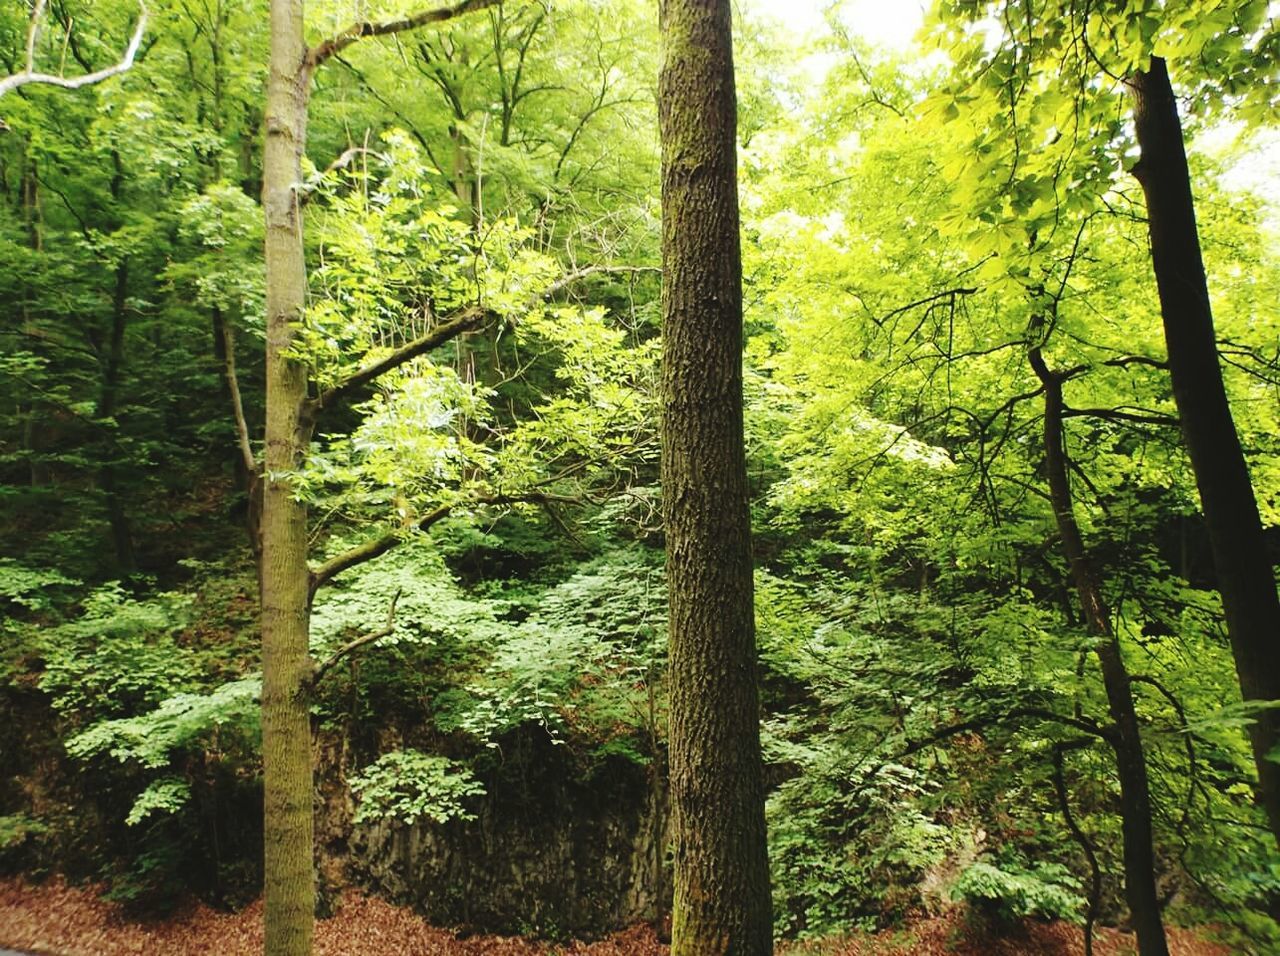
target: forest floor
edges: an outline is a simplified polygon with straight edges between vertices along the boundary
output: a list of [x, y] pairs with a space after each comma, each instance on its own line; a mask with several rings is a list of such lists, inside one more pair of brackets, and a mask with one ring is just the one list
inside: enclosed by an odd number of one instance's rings
[[[13, 879], [0, 881], [0, 946], [45, 956], [202, 956], [254, 956], [261, 952], [261, 903], [227, 914], [196, 903], [160, 922], [138, 922], [127, 918], [118, 905], [105, 901], [93, 887], [71, 887], [58, 880], [38, 884]], [[662, 956], [668, 951], [649, 927], [637, 927], [593, 943], [555, 943], [489, 936], [460, 937], [453, 931], [432, 927], [409, 910], [351, 892], [345, 895], [336, 916], [318, 921], [314, 953], [318, 956], [562, 956]], [[998, 939], [974, 937], [959, 914], [924, 919], [894, 933], [862, 934], [820, 943], [794, 944], [780, 951], [790, 956], [1017, 956], [1021, 954], [1076, 956], [1083, 950], [1081, 929], [1064, 923], [1029, 923]], [[1230, 956], [1235, 951], [1192, 930], [1170, 929], [1171, 956]], [[1096, 956], [1120, 956], [1133, 952], [1132, 936], [1101, 928], [1095, 947]]]

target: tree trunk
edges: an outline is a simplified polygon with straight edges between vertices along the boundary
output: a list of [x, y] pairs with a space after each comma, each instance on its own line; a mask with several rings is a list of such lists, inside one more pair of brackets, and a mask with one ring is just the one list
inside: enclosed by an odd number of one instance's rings
[[[35, 160], [29, 153], [30, 140], [24, 140], [21, 154], [20, 176], [21, 212], [28, 239], [29, 247], [37, 253], [43, 249], [39, 185]], [[23, 431], [20, 448], [27, 453], [31, 488], [51, 483], [50, 472], [40, 452], [39, 439], [41, 428], [39, 403], [33, 399], [23, 418]], [[30, 330], [30, 307], [35, 298], [31, 287], [24, 282], [22, 288], [21, 320], [25, 331]]]
[[661, 470], [670, 608], [670, 778], [674, 832], [673, 952], [674, 956], [751, 956], [772, 953], [771, 903], [767, 857], [753, 609], [753, 575], [743, 430], [741, 276], [736, 178], [736, 115], [729, 0], [662, 0], [660, 7], [663, 53], [659, 84], [659, 114], [663, 164], [663, 449]]
[[1067, 471], [1061, 375], [1048, 370], [1038, 347], [1030, 350], [1031, 363], [1043, 385], [1045, 404], [1044, 435], [1047, 478], [1054, 513], [1088, 633], [1098, 638], [1096, 648], [1113, 725], [1109, 738], [1115, 753], [1120, 792], [1125, 895], [1138, 941], [1139, 956], [1169, 956], [1154, 876], [1154, 851], [1150, 797], [1144, 752], [1129, 677], [1118, 641], [1111, 626], [1110, 615], [1076, 521]]
[[[1128, 80], [1141, 159], [1133, 171], [1145, 193], [1153, 264], [1161, 306], [1173, 392], [1200, 496], [1242, 696], [1247, 701], [1280, 701], [1280, 600], [1251, 481], [1223, 384], [1180, 121], [1165, 61], [1153, 56], [1150, 71], [1136, 73]], [[1280, 765], [1266, 756], [1280, 746], [1280, 709], [1262, 709], [1248, 731], [1259, 778], [1258, 793], [1275, 839], [1280, 846]]]
[[271, 45], [263, 171], [263, 197], [266, 225], [266, 439], [261, 528], [262, 546], [261, 579], [263, 671], [262, 717], [264, 770], [264, 893], [265, 953], [269, 956], [310, 956], [316, 896], [313, 869], [312, 764], [306, 683], [311, 667], [308, 642], [309, 617], [306, 508], [294, 498], [289, 474], [298, 468], [309, 444], [311, 427], [306, 415], [307, 377], [303, 364], [288, 355], [304, 310], [306, 284], [301, 209], [297, 199], [305, 137], [309, 73], [306, 67], [302, 0], [272, 0], [270, 11]]
[[[103, 453], [106, 459], [98, 470], [97, 481], [103, 496], [112, 538], [112, 552], [116, 572], [127, 577], [136, 567], [130, 522], [118, 488], [115, 457], [118, 453], [118, 426], [114, 423], [107, 426]], [[100, 420], [111, 419], [115, 414], [124, 360], [124, 339], [127, 326], [127, 296], [129, 269], [127, 257], [116, 266], [112, 302], [111, 331], [103, 366], [103, 378], [95, 415]]]

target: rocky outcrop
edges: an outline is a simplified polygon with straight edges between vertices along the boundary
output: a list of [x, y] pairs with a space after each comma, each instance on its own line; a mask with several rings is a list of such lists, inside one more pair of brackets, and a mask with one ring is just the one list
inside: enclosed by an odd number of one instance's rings
[[[344, 879], [395, 901], [414, 905], [431, 923], [487, 931], [559, 936], [592, 936], [642, 921], [656, 921], [668, 903], [663, 854], [666, 842], [665, 794], [652, 766], [642, 766], [620, 757], [603, 758], [585, 765], [564, 747], [553, 746], [538, 728], [528, 728], [488, 772], [480, 772], [487, 794], [471, 803], [474, 820], [407, 825], [391, 820], [345, 828]], [[322, 800], [319, 833], [334, 836], [327, 844], [331, 852], [339, 849], [345, 803], [335, 794]]]

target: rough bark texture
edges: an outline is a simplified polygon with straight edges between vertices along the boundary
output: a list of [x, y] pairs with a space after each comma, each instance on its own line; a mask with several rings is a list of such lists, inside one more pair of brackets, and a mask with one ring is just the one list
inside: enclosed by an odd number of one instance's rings
[[1154, 875], [1155, 860], [1149, 787], [1142, 741], [1133, 699], [1131, 682], [1101, 589], [1076, 522], [1067, 471], [1063, 417], [1062, 377], [1048, 369], [1038, 348], [1031, 349], [1031, 363], [1043, 385], [1045, 402], [1044, 435], [1047, 479], [1055, 517], [1088, 633], [1098, 638], [1096, 648], [1113, 725], [1109, 738], [1115, 754], [1120, 793], [1125, 893], [1138, 943], [1139, 956], [1169, 956]]
[[307, 381], [305, 367], [287, 355], [303, 311], [306, 286], [301, 210], [295, 190], [300, 181], [309, 82], [301, 0], [272, 0], [263, 197], [266, 220], [266, 298], [267, 320], [265, 469], [261, 526], [263, 687], [265, 953], [269, 956], [306, 956], [311, 952], [316, 898], [313, 871], [312, 770], [309, 717], [305, 684], [311, 665], [308, 643], [309, 611], [306, 510], [294, 497], [287, 474], [296, 469], [310, 439], [310, 425], [305, 417]]
[[[1159, 293], [1173, 391], [1200, 496], [1240, 686], [1245, 700], [1280, 700], [1280, 601], [1249, 474], [1223, 384], [1207, 284], [1200, 248], [1189, 173], [1177, 107], [1165, 62], [1156, 56], [1149, 71], [1136, 73], [1128, 80], [1141, 156], [1134, 171], [1146, 197], [1153, 264]], [[1261, 710], [1249, 733], [1259, 778], [1259, 797], [1280, 846], [1280, 765], [1266, 756], [1280, 745], [1280, 709]]]
[[736, 177], [736, 113], [729, 0], [663, 0], [660, 7], [663, 50], [659, 87], [659, 116], [662, 147], [663, 269], [663, 437], [662, 478], [670, 603], [670, 775], [674, 831], [673, 955], [678, 956], [750, 955], [772, 953], [771, 908], [766, 848], [755, 651], [751, 543], [743, 436], [741, 275]]

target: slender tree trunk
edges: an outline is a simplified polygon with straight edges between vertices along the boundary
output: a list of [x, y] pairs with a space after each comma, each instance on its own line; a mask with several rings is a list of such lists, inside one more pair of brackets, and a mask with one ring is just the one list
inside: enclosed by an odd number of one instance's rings
[[[20, 178], [21, 210], [30, 248], [38, 253], [42, 248], [42, 227], [40, 209], [39, 183], [35, 159], [29, 154], [30, 142], [25, 139], [21, 153]], [[39, 444], [40, 422], [40, 405], [33, 399], [23, 418], [23, 431], [21, 447], [28, 455], [30, 483], [33, 488], [50, 483], [49, 471], [40, 454]], [[30, 305], [34, 297], [31, 287], [24, 282], [22, 290], [21, 318], [24, 330], [30, 328]]]
[[1038, 347], [1031, 350], [1031, 363], [1043, 385], [1045, 404], [1044, 437], [1047, 477], [1053, 509], [1088, 633], [1098, 638], [1096, 648], [1113, 726], [1110, 737], [1115, 754], [1120, 793], [1125, 893], [1137, 939], [1140, 956], [1169, 956], [1154, 876], [1154, 847], [1149, 786], [1143, 748], [1130, 681], [1119, 643], [1111, 626], [1110, 615], [1076, 521], [1067, 471], [1061, 376], [1048, 369]]
[[736, 176], [736, 115], [729, 0], [662, 0], [660, 10], [663, 50], [659, 86], [659, 113], [663, 163], [663, 372], [662, 479], [670, 609], [670, 776], [675, 847], [672, 953], [676, 956], [751, 956], [772, 953], [771, 902], [767, 859], [753, 610], [753, 575], [743, 431], [741, 274]]
[[272, 0], [270, 11], [271, 45], [263, 171], [263, 198], [266, 222], [266, 309], [267, 313], [265, 474], [263, 479], [261, 580], [263, 668], [262, 722], [265, 784], [264, 829], [265, 953], [269, 956], [308, 956], [311, 950], [316, 896], [313, 868], [312, 763], [306, 682], [311, 669], [308, 641], [309, 619], [306, 509], [296, 498], [288, 475], [299, 467], [310, 440], [311, 425], [306, 416], [307, 379], [305, 366], [289, 354], [305, 304], [306, 283], [301, 210], [297, 198], [305, 136], [309, 75], [305, 62], [302, 0]]
[[[96, 409], [96, 418], [108, 419], [115, 415], [118, 399], [119, 385], [124, 363], [124, 341], [127, 324], [127, 297], [129, 273], [127, 257], [116, 266], [112, 302], [111, 333], [104, 359], [102, 384]], [[118, 426], [108, 424], [104, 452], [106, 460], [99, 468], [97, 478], [98, 486], [103, 495], [112, 539], [113, 556], [117, 572], [123, 575], [132, 574], [136, 566], [130, 523], [118, 488], [116, 467], [113, 460], [118, 451], [116, 436]]]
[[[1128, 80], [1141, 155], [1134, 172], [1145, 193], [1153, 264], [1161, 306], [1173, 392], [1199, 491], [1242, 696], [1249, 701], [1280, 701], [1280, 600], [1250, 477], [1223, 384], [1205, 272], [1201, 254], [1188, 167], [1177, 106], [1164, 60], [1153, 56], [1150, 71], [1136, 73]], [[1280, 709], [1263, 709], [1248, 731], [1259, 778], [1258, 794], [1276, 841], [1280, 846], [1280, 764], [1267, 756], [1280, 746]]]
[[215, 305], [211, 310], [211, 326], [215, 359], [218, 364], [223, 396], [231, 410], [236, 436], [234, 466], [236, 485], [246, 494], [245, 526], [255, 558], [260, 582], [262, 549], [261, 532], [262, 480], [250, 441], [248, 424], [239, 387], [234, 334], [221, 309]]

